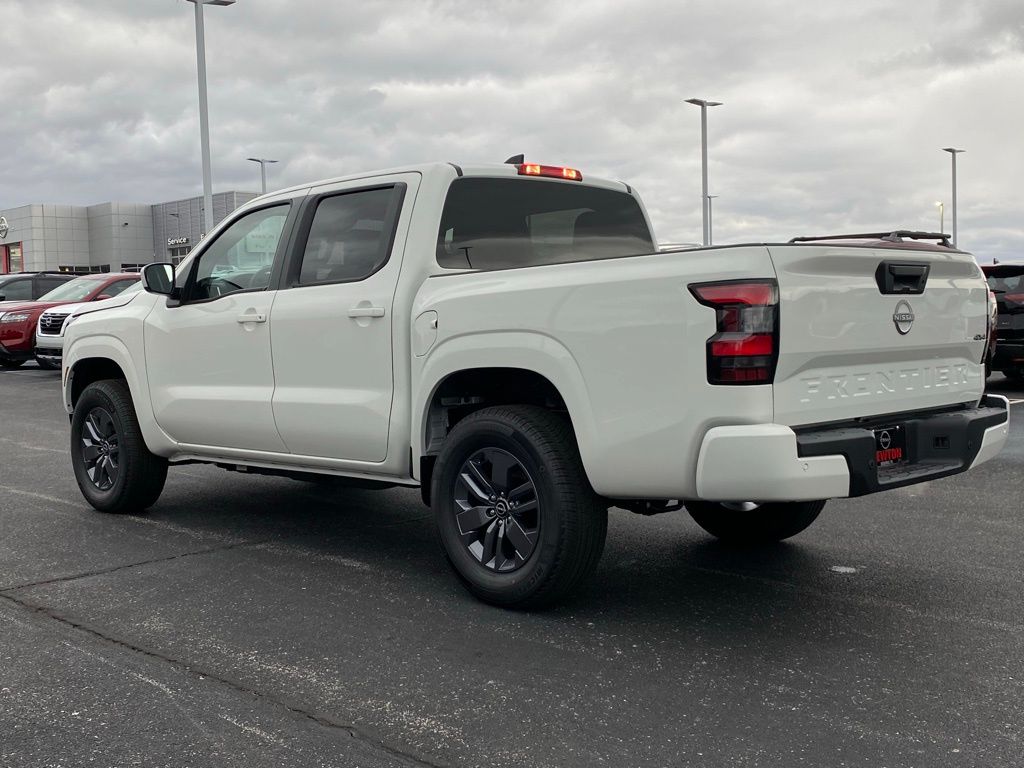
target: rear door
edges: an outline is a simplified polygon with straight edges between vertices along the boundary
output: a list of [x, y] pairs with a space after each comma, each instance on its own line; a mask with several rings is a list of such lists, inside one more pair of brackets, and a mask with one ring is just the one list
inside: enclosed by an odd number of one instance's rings
[[793, 426], [831, 422], [933, 408], [979, 400], [984, 390], [983, 356], [986, 344], [987, 286], [972, 255], [954, 251], [818, 245], [789, 245], [769, 247], [780, 287], [780, 346], [774, 388], [775, 422]]
[[394, 299], [411, 208], [420, 179], [419, 174], [402, 174], [313, 188], [305, 209], [297, 240], [270, 322], [275, 382], [273, 409], [276, 425], [289, 451], [297, 455], [365, 462], [385, 461], [393, 396], [393, 349]]

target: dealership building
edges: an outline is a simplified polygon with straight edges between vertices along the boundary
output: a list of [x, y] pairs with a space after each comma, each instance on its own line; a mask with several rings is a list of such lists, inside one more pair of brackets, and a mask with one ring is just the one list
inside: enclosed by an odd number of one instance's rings
[[[0, 274], [15, 272], [53, 270], [80, 274], [134, 270], [154, 261], [179, 262], [208, 230], [203, 219], [202, 196], [157, 204], [109, 203], [86, 206], [35, 204], [0, 210]], [[255, 193], [233, 191], [214, 194], [214, 225], [241, 205], [256, 197]]]

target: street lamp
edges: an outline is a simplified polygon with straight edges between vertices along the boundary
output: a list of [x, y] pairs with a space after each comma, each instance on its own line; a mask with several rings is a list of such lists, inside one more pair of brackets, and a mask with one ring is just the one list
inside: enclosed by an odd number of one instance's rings
[[936, 201], [935, 204], [940, 210], [940, 227], [939, 232], [944, 235], [944, 202], [940, 201]]
[[712, 200], [718, 197], [718, 195], [707, 195], [708, 215], [708, 245], [713, 244], [713, 227], [712, 204]]
[[956, 160], [956, 154], [965, 152], [965, 150], [948, 147], [942, 150], [951, 154], [952, 166], [952, 245], [957, 248], [957, 183]]
[[706, 246], [710, 245], [710, 218], [709, 214], [710, 204], [708, 200], [708, 170], [707, 147], [707, 108], [721, 105], [723, 103], [701, 99], [692, 98], [684, 101], [701, 107], [701, 142], [702, 164], [702, 211], [703, 233], [703, 244]]
[[205, 221], [202, 230], [209, 231], [213, 225], [212, 176], [211, 170], [206, 67], [203, 5], [228, 6], [234, 4], [237, 0], [186, 0], [195, 4], [195, 18], [200, 119], [201, 146], [204, 198], [204, 211]]
[[261, 169], [262, 194], [266, 194], [267, 188], [266, 165], [279, 162], [276, 160], [250, 157], [246, 160], [261, 164], [260, 165]]

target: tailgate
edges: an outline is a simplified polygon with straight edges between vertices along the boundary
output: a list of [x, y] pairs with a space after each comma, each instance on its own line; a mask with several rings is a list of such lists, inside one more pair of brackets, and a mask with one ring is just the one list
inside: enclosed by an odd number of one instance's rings
[[[828, 245], [786, 245], [769, 247], [780, 288], [780, 344], [774, 387], [775, 422], [792, 427], [913, 411], [978, 401], [984, 390], [983, 356], [986, 342], [987, 286], [972, 255], [960, 252]], [[925, 288], [919, 293], [921, 277]]]

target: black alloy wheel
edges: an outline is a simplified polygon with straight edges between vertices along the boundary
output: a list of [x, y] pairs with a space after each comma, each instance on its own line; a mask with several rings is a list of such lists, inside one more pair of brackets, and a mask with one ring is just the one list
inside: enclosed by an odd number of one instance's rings
[[550, 605], [567, 597], [594, 573], [603, 548], [607, 529], [607, 503], [593, 492], [583, 467], [570, 420], [563, 415], [532, 405], [489, 406], [465, 417], [452, 428], [436, 460], [430, 493], [441, 546], [450, 565], [467, 588], [482, 601], [505, 607], [532, 608]]
[[76, 401], [71, 424], [71, 460], [77, 483], [85, 499], [97, 510], [112, 513], [139, 513], [155, 503], [163, 488], [167, 473], [167, 461], [149, 451], [144, 440], [127, 383], [123, 380], [104, 380], [88, 384]]
[[94, 407], [87, 414], [84, 421], [81, 439], [82, 460], [89, 480], [101, 491], [109, 491], [116, 482], [120, 469], [120, 440], [115, 422], [109, 412], [104, 407]]
[[501, 449], [490, 447], [477, 451], [464, 462], [457, 478], [454, 495], [457, 525], [463, 545], [483, 567], [496, 572], [507, 573], [517, 570], [527, 562], [535, 550], [540, 530], [541, 510], [536, 487], [528, 471], [513, 455]]

